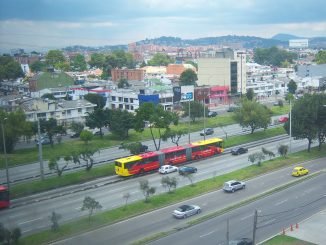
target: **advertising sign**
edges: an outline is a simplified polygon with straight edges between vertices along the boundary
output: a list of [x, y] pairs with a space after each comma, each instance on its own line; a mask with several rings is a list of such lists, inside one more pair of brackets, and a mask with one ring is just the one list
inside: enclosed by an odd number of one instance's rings
[[192, 101], [194, 100], [194, 86], [192, 85], [190, 86], [181, 86], [181, 100], [180, 100], [181, 102]]

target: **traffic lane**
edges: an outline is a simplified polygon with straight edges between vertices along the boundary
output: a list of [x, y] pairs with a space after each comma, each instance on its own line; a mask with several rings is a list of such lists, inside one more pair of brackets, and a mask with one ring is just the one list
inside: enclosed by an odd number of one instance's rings
[[[311, 179], [308, 179], [303, 182], [286, 189], [263, 198], [222, 215], [186, 229], [175, 233], [171, 235], [150, 243], [153, 245], [169, 244], [182, 245], [203, 244], [207, 245], [214, 244], [226, 244], [227, 220], [229, 220], [229, 239], [232, 240], [246, 237], [251, 239], [253, 235], [254, 209], [258, 210], [256, 237], [256, 242], [262, 241], [277, 233], [281, 232], [283, 228], [293, 225], [322, 210], [326, 207], [325, 185], [324, 179], [326, 174], [322, 174]], [[326, 238], [326, 234], [322, 234]]]
[[[106, 242], [109, 236], [111, 244], [129, 244], [133, 241], [149, 236], [158, 232], [179, 228], [186, 224], [186, 222], [194, 218], [214, 211], [219, 210], [243, 200], [264, 192], [271, 188], [274, 188], [282, 184], [295, 179], [289, 174], [290, 168], [287, 168], [264, 175], [258, 177], [258, 178], [247, 181], [247, 188], [243, 190], [232, 193], [224, 193], [221, 189], [213, 192], [161, 209], [130, 219], [126, 222], [118, 223], [104, 228], [98, 231], [88, 233], [69, 239], [70, 244], [78, 243], [87, 244], [95, 237], [97, 237], [96, 244], [102, 244]], [[203, 208], [203, 213], [184, 220], [175, 220], [172, 216], [172, 211], [179, 206], [186, 203], [196, 204]], [[317, 165], [316, 169], [326, 169], [326, 164], [325, 160], [317, 160], [306, 163], [308, 166]], [[66, 241], [62, 241], [57, 244], [65, 244]]]
[[[39, 211], [32, 216], [46, 221], [44, 222], [38, 221], [37, 227], [39, 230], [40, 224], [44, 224], [44, 228], [48, 228], [47, 220], [47, 216], [54, 210], [60, 210], [61, 213], [68, 213], [64, 216], [65, 221], [84, 215], [80, 212], [76, 212], [81, 205], [82, 201], [85, 196], [90, 196], [94, 198], [102, 204], [104, 210], [109, 210], [124, 205], [125, 200], [122, 197], [123, 193], [130, 193], [131, 197], [128, 203], [144, 199], [144, 197], [140, 191], [138, 182], [142, 179], [148, 179], [151, 186], [155, 186], [157, 189], [157, 193], [167, 192], [161, 185], [160, 183], [162, 176], [158, 174], [144, 176], [126, 181], [121, 182], [100, 188], [97, 188], [79, 193], [75, 193], [68, 196], [69, 200], [68, 201], [69, 205], [66, 205], [64, 200], [68, 197], [59, 197], [49, 201], [41, 202], [47, 204], [37, 209]], [[242, 160], [240, 156], [222, 155], [224, 156], [219, 156], [214, 159], [207, 159], [203, 161], [195, 163], [196, 164], [201, 163], [198, 165], [199, 171], [194, 177], [194, 182], [206, 179], [209, 174], [212, 178], [214, 170], [220, 174], [222, 174], [246, 166], [247, 162]], [[173, 174], [178, 178], [179, 186], [189, 185], [189, 180], [176, 174]], [[25, 218], [24, 213], [25, 208], [21, 207], [19, 210], [15, 209], [17, 213], [22, 213], [20, 224], [30, 220]], [[212, 162], [212, 161], [218, 160], [218, 164], [213, 166], [217, 168], [217, 170], [212, 169], [211, 173], [207, 172], [208, 166], [212, 166]], [[287, 171], [287, 175], [290, 176], [291, 171], [290, 167]], [[28, 230], [29, 232], [32, 226], [28, 226]], [[65, 211], [65, 205], [67, 207], [68, 212]], [[73, 210], [71, 210], [71, 206], [73, 203]], [[236, 160], [230, 161], [233, 157]], [[284, 177], [284, 175], [280, 175], [279, 177]], [[51, 208], [53, 203], [55, 207]], [[0, 220], [6, 216], [4, 215]], [[24, 228], [22, 232], [25, 232]]]

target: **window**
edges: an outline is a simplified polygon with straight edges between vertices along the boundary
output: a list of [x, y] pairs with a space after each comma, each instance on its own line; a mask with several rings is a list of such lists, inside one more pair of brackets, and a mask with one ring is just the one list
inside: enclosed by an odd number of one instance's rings
[[123, 109], [123, 104], [119, 104], [119, 109]]
[[133, 103], [133, 98], [130, 98], [130, 103]]
[[128, 98], [124, 98], [124, 102], [128, 102]]
[[123, 100], [123, 98], [122, 97], [118, 97], [119, 102], [122, 102]]
[[82, 109], [80, 108], [78, 108], [78, 114], [81, 114], [82, 113]]
[[125, 109], [128, 110], [129, 110], [129, 105], [125, 105]]
[[112, 101], [116, 101], [116, 97], [114, 96], [112, 96], [111, 99]]

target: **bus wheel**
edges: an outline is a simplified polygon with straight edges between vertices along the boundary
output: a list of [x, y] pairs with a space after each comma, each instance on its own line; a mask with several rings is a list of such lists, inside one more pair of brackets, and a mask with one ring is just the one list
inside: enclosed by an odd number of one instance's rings
[[200, 158], [199, 154], [198, 156], [197, 154], [195, 157], [195, 160], [199, 160]]

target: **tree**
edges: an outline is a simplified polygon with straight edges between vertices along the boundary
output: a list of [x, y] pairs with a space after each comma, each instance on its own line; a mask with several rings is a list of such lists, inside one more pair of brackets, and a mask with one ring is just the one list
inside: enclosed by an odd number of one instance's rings
[[61, 158], [59, 157], [54, 157], [49, 159], [48, 165], [50, 170], [55, 170], [58, 176], [61, 177], [63, 172], [66, 168], [68, 165], [71, 160], [72, 162], [72, 157], [68, 155], [63, 158], [63, 159], [65, 162], [66, 163], [62, 166], [60, 166], [59, 162]]
[[105, 63], [105, 55], [101, 53], [93, 53], [91, 56], [91, 60], [88, 62], [91, 67], [102, 68], [103, 68], [103, 67]]
[[288, 152], [288, 146], [286, 145], [281, 145], [278, 147], [278, 151], [279, 155], [280, 155], [284, 157], [286, 157], [286, 156]]
[[130, 197], [132, 195], [128, 192], [123, 194], [123, 198], [125, 199], [125, 204], [124, 209], [126, 209], [128, 200]]
[[187, 69], [181, 73], [179, 82], [181, 86], [193, 85], [195, 86], [197, 85], [196, 82], [198, 79], [197, 74], [191, 69]]
[[137, 132], [144, 132], [145, 123], [143, 122], [148, 121], [150, 126], [149, 127], [152, 139], [155, 146], [156, 150], [160, 150], [161, 141], [163, 137], [164, 132], [169, 129], [170, 124], [178, 125], [178, 118], [177, 114], [169, 111], [165, 111], [162, 105], [156, 105], [153, 103], [146, 102], [146, 103], [141, 104], [141, 106], [136, 110], [135, 123], [134, 127]]
[[70, 64], [73, 69], [73, 70], [78, 71], [85, 71], [87, 69], [87, 65], [85, 59], [85, 58], [82, 54], [78, 54], [71, 60], [71, 64]]
[[[326, 103], [326, 94], [315, 94], [311, 95], [306, 93], [305, 95], [294, 103], [291, 114], [291, 122], [292, 136], [296, 139], [308, 139], [308, 152], [310, 152], [311, 146], [314, 139], [318, 139], [320, 135], [322, 140], [325, 133], [326, 111], [324, 106]], [[289, 121], [284, 124], [284, 127], [289, 135], [290, 128]]]
[[142, 152], [142, 150], [143, 146], [141, 142], [134, 142], [130, 143], [122, 143], [119, 148], [120, 149], [125, 149], [129, 150], [131, 154], [136, 155]]
[[162, 136], [162, 140], [165, 141], [169, 138], [170, 138], [172, 143], [176, 144], [177, 146], [180, 144], [178, 144], [181, 137], [187, 134], [187, 131], [185, 130], [175, 130], [170, 129], [166, 130], [164, 134]]
[[100, 130], [101, 139], [103, 137], [102, 128], [108, 126], [109, 124], [109, 111], [110, 110], [106, 109], [105, 110], [97, 108], [91, 113], [87, 113], [88, 115], [86, 118], [86, 125], [90, 127], [92, 129], [97, 128], [101, 129]]
[[171, 177], [168, 176], [164, 176], [163, 178], [162, 176], [161, 183], [164, 188], [167, 188], [169, 193], [171, 193], [173, 189], [176, 189], [177, 185], [177, 181], [176, 177], [169, 178]]
[[62, 51], [58, 50], [50, 50], [47, 54], [45, 58], [46, 62], [47, 65], [59, 69], [59, 68], [61, 69], [65, 66], [66, 60], [64, 56]]
[[109, 119], [110, 131], [115, 135], [122, 139], [124, 139], [128, 138], [130, 129], [134, 128], [135, 116], [131, 113], [126, 110], [110, 110], [110, 115]]
[[0, 243], [3, 244], [12, 244], [11, 242], [15, 243], [13, 244], [18, 244], [19, 238], [21, 237], [22, 233], [21, 234], [21, 229], [17, 227], [11, 230], [8, 229], [4, 227], [2, 223], [0, 223]]
[[88, 196], [86, 197], [85, 197], [83, 201], [83, 205], [81, 209], [81, 211], [88, 210], [89, 214], [88, 216], [89, 220], [90, 223], [90, 218], [94, 211], [95, 211], [102, 208], [101, 204], [99, 202], [92, 198]]
[[12, 57], [6, 56], [0, 56], [0, 80], [7, 79], [16, 79], [20, 77], [24, 77], [24, 74], [21, 67], [19, 63], [15, 61]]
[[54, 95], [50, 93], [47, 93], [43, 95], [42, 94], [41, 98], [44, 99], [56, 100], [55, 96]]
[[53, 138], [55, 134], [60, 132], [60, 128], [57, 124], [57, 120], [53, 118], [48, 119], [50, 120], [42, 119], [40, 119], [40, 128], [42, 133], [46, 133], [50, 141], [51, 147], [53, 147], [54, 143]]
[[[2, 124], [3, 125], [6, 148], [7, 153], [12, 153], [16, 144], [19, 140], [21, 136], [25, 136], [30, 137], [33, 133], [32, 127], [33, 123], [26, 121], [26, 117], [24, 112], [22, 110], [18, 110], [13, 112], [7, 112], [3, 110], [0, 109], [0, 124]], [[2, 153], [4, 148], [3, 142], [3, 138], [1, 135], [0, 140], [0, 147]], [[2, 136], [2, 130], [0, 126], [0, 131]]]
[[248, 88], [250, 89], [247, 89], [246, 98], [251, 101], [253, 101], [253, 100], [255, 96], [254, 91], [252, 88]]
[[118, 84], [118, 88], [127, 88], [131, 85], [127, 82], [129, 81], [125, 78], [121, 78], [120, 80], [119, 78]]
[[85, 95], [84, 94], [84, 99], [92, 103], [93, 104], [97, 104], [96, 109], [102, 109], [106, 104], [106, 98], [98, 94], [94, 93], [89, 93]]
[[291, 79], [289, 83], [287, 85], [289, 93], [294, 94], [295, 94], [296, 88], [297, 90], [297, 85], [295, 81]]
[[250, 161], [253, 165], [257, 160], [257, 166], [261, 166], [261, 161], [265, 159], [265, 155], [261, 152], [255, 152], [257, 153], [250, 154], [248, 157], [248, 161]]
[[33, 72], [37, 72], [44, 71], [46, 67], [46, 64], [43, 62], [36, 60], [38, 61], [33, 62], [30, 66], [31, 71]]
[[81, 161], [79, 160], [83, 160], [85, 164], [86, 168], [86, 171], [90, 171], [92, 169], [94, 162], [93, 155], [95, 154], [96, 150], [88, 148], [84, 148], [78, 152], [73, 152], [71, 156], [72, 157], [72, 161], [76, 164], [81, 164]]
[[80, 122], [72, 122], [70, 126], [70, 129], [75, 133], [79, 135], [80, 135], [80, 134], [82, 131], [84, 127], [84, 124]]
[[272, 157], [275, 157], [275, 154], [271, 151], [267, 150], [266, 148], [262, 147], [262, 153], [265, 155], [269, 156], [270, 160]]
[[148, 61], [148, 65], [153, 66], [166, 66], [171, 63], [173, 63], [173, 59], [171, 59], [168, 55], [161, 53], [157, 53]]
[[189, 172], [184, 172], [182, 175], [183, 177], [188, 179], [190, 182], [191, 186], [194, 186], [193, 180], [194, 178], [193, 173]]
[[[193, 123], [194, 121], [195, 123], [196, 118], [203, 117], [204, 115], [204, 106], [201, 102], [197, 101], [190, 101], [190, 102], [184, 103], [183, 104], [183, 110], [184, 112], [183, 117], [185, 117], [189, 116], [189, 108], [190, 106], [190, 117]], [[206, 111], [209, 111], [207, 110], [209, 109], [205, 108]], [[188, 103], [189, 103], [191, 104], [189, 105]]]
[[52, 224], [51, 226], [51, 230], [53, 231], [57, 231], [59, 228], [59, 224], [58, 222], [60, 218], [61, 220], [61, 215], [56, 213], [56, 212], [53, 211], [50, 217], [49, 217]]
[[154, 195], [156, 190], [156, 188], [154, 187], [150, 187], [149, 184], [148, 180], [140, 180], [139, 182], [140, 186], [140, 190], [141, 190], [145, 198], [145, 202], [149, 202], [149, 199], [150, 195]]
[[80, 134], [80, 138], [86, 145], [93, 139], [93, 135], [92, 132], [91, 132], [87, 130], [82, 130]]
[[293, 59], [297, 58], [297, 54], [283, 50], [276, 47], [266, 48], [258, 48], [254, 50], [254, 61], [259, 64], [264, 65], [271, 65], [281, 67], [283, 61], [283, 64], [286, 60], [288, 63], [293, 63]]
[[318, 64], [325, 64], [326, 62], [326, 50], [322, 50], [318, 51], [318, 52], [315, 57], [315, 62]]
[[186, 60], [185, 64], [189, 64], [193, 65], [196, 69], [197, 71], [198, 69], [198, 64], [193, 61], [189, 61], [191, 60], [187, 61]]
[[242, 100], [240, 108], [235, 112], [233, 116], [236, 122], [240, 124], [243, 127], [250, 127], [251, 129], [251, 133], [253, 134], [255, 130], [259, 128], [264, 128], [265, 130], [268, 126], [270, 122], [271, 118], [271, 111], [265, 106], [255, 101], [252, 101], [245, 99], [243, 100]]

